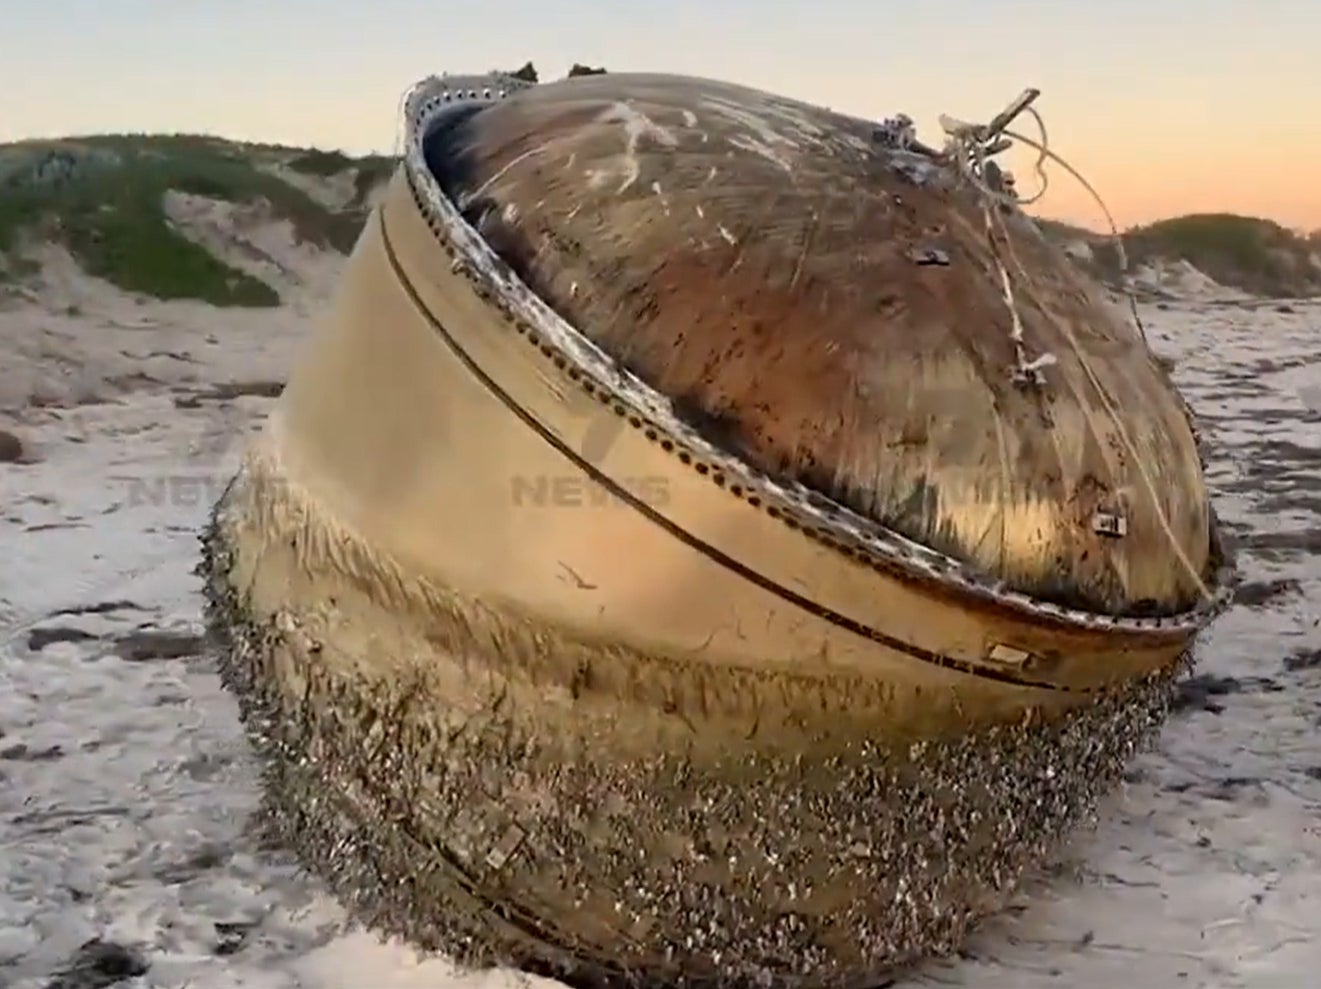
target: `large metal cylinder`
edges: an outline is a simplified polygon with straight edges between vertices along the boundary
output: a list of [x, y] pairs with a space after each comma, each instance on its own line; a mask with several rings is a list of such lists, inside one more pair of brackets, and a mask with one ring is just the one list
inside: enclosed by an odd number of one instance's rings
[[604, 75], [516, 91], [511, 81], [428, 80], [408, 100], [405, 162], [352, 254], [336, 304], [215, 514], [203, 569], [227, 678], [270, 761], [269, 800], [288, 840], [375, 924], [473, 962], [505, 961], [588, 983], [627, 977], [660, 985], [848, 985], [955, 942], [1086, 809], [1157, 723], [1181, 656], [1224, 600], [1228, 579], [1185, 405], [1139, 336], [1018, 212], [933, 156], [880, 142], [864, 122], [748, 89], [679, 77]]

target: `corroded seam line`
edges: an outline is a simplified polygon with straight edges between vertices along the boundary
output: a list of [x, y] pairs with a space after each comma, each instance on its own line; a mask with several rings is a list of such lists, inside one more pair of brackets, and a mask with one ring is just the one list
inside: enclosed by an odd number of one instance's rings
[[389, 236], [383, 211], [377, 211], [385, 254], [397, 279], [410, 301], [458, 360], [491, 394], [544, 441], [605, 489], [681, 542], [766, 591], [840, 628], [924, 662], [978, 677], [1014, 685], [1068, 693], [1087, 694], [1100, 692], [1093, 688], [1074, 688], [986, 667], [935, 652], [901, 640], [814, 602], [743, 564], [680, 527], [586, 461], [545, 427], [483, 371], [434, 316], [417, 293], [399, 261]]
[[[668, 434], [675, 445], [685, 447], [702, 461], [722, 463], [722, 470], [739, 475], [740, 486], [768, 502], [767, 511], [815, 540], [853, 557], [863, 556], [871, 566], [902, 578], [952, 585], [975, 599], [1029, 615], [1038, 620], [1073, 628], [1174, 637], [1197, 632], [1229, 605], [1235, 577], [1234, 567], [1227, 563], [1219, 568], [1211, 581], [1219, 588], [1214, 598], [1178, 615], [1149, 618], [1115, 616], [1079, 610], [1042, 601], [991, 584], [958, 561], [909, 540], [833, 502], [825, 515], [806, 506], [819, 497], [794, 484], [787, 487], [751, 472], [741, 461], [730, 459], [693, 434], [660, 424], [647, 411], [656, 403], [636, 401], [639, 396], [659, 398], [649, 387], [627, 375], [630, 394], [620, 393], [584, 355], [599, 356], [592, 342], [566, 326], [581, 350], [565, 349], [560, 341], [540, 343], [540, 350], [580, 369], [584, 379], [601, 392], [609, 392], [621, 411], [624, 407], [659, 432]], [[412, 135], [403, 168], [416, 204], [450, 257], [485, 250], [483, 242], [455, 245], [450, 240], [448, 227], [467, 226], [462, 218], [452, 213], [422, 160], [421, 137], [443, 114], [435, 112], [435, 97], [414, 108], [426, 85], [420, 84], [410, 91], [405, 122]], [[486, 292], [499, 296], [507, 281], [518, 286], [534, 309], [537, 302], [514, 275], [494, 276], [472, 273]], [[522, 321], [500, 301], [494, 303], [518, 326]], [[816, 516], [834, 531], [828, 533], [806, 516]], [[558, 320], [554, 314], [542, 314], [545, 319]], [[491, 263], [503, 265], [492, 254]]]

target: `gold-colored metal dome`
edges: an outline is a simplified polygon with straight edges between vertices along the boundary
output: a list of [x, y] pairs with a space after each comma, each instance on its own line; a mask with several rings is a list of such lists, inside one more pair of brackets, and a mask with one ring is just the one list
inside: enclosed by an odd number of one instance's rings
[[[724, 83], [665, 76], [608, 75], [536, 88], [433, 131], [426, 145], [428, 165], [449, 197], [529, 287], [622, 366], [674, 402], [681, 416], [712, 442], [770, 476], [802, 484], [918, 542], [969, 562], [994, 579], [1037, 597], [1114, 614], [1170, 614], [1195, 605], [1214, 568], [1208, 504], [1195, 441], [1181, 399], [1134, 326], [1020, 212], [995, 206], [995, 228], [988, 232], [984, 198], [950, 163], [882, 143], [873, 123]], [[1024, 354], [1053, 361], [1030, 388], [1013, 373]], [[1108, 531], [1098, 516], [1124, 526], [1122, 537]], [[1000, 259], [1013, 279], [1008, 301]]]

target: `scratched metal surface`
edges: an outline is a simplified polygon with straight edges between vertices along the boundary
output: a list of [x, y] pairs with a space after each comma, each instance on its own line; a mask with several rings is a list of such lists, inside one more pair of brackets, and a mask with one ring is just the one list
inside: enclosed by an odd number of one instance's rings
[[[1208, 517], [1195, 446], [1176, 393], [1130, 323], [1020, 217], [996, 211], [999, 251], [1012, 274], [1027, 358], [1049, 354], [1057, 360], [1041, 393], [1014, 386], [1013, 318], [988, 239], [981, 199], [926, 157], [880, 148], [871, 124], [805, 104], [728, 84], [666, 76], [611, 74], [537, 87], [468, 116], [432, 137], [427, 155], [443, 186], [503, 257], [563, 316], [655, 389], [676, 400], [683, 415], [714, 441], [774, 476], [797, 479], [931, 547], [972, 562], [1009, 585], [1049, 599], [1117, 613], [1177, 610], [1194, 602], [1208, 563]], [[1131, 537], [1113, 541], [1093, 532], [1097, 510], [1125, 514]]]

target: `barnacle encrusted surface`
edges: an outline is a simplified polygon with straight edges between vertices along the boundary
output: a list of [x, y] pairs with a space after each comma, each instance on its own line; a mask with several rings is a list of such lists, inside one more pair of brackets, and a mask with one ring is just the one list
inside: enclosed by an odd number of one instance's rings
[[[281, 839], [369, 925], [473, 965], [510, 964], [588, 986], [863, 987], [917, 957], [950, 951], [1072, 827], [1085, 820], [1137, 750], [1151, 739], [1169, 705], [1176, 669], [1140, 680], [1050, 723], [1023, 722], [951, 741], [895, 749], [863, 740], [776, 752], [712, 732], [704, 745], [674, 744], [658, 732], [652, 754], [639, 754], [631, 728], [641, 715], [622, 703], [612, 718], [590, 708], [576, 714], [530, 686], [508, 662], [483, 662], [480, 650], [501, 647], [483, 633], [499, 616], [475, 602], [457, 603], [445, 631], [403, 628], [415, 619], [401, 606], [381, 606], [399, 588], [376, 588], [377, 601], [350, 581], [297, 572], [300, 536], [253, 542], [252, 518], [290, 509], [269, 503], [273, 492], [242, 473], [219, 506], [203, 539], [208, 623], [250, 735], [265, 760], [267, 819]], [[303, 582], [332, 594], [333, 608], [395, 628], [400, 637], [380, 640], [393, 655], [345, 655], [316, 607], [255, 611], [240, 575], [258, 562], [283, 567], [294, 599]], [[401, 657], [399, 643], [414, 638], [433, 647], [414, 662]], [[330, 550], [346, 562], [359, 550], [342, 542]], [[596, 946], [605, 941], [624, 946], [606, 956]], [[479, 698], [478, 714], [455, 699]], [[453, 618], [472, 608], [467, 628]]]

